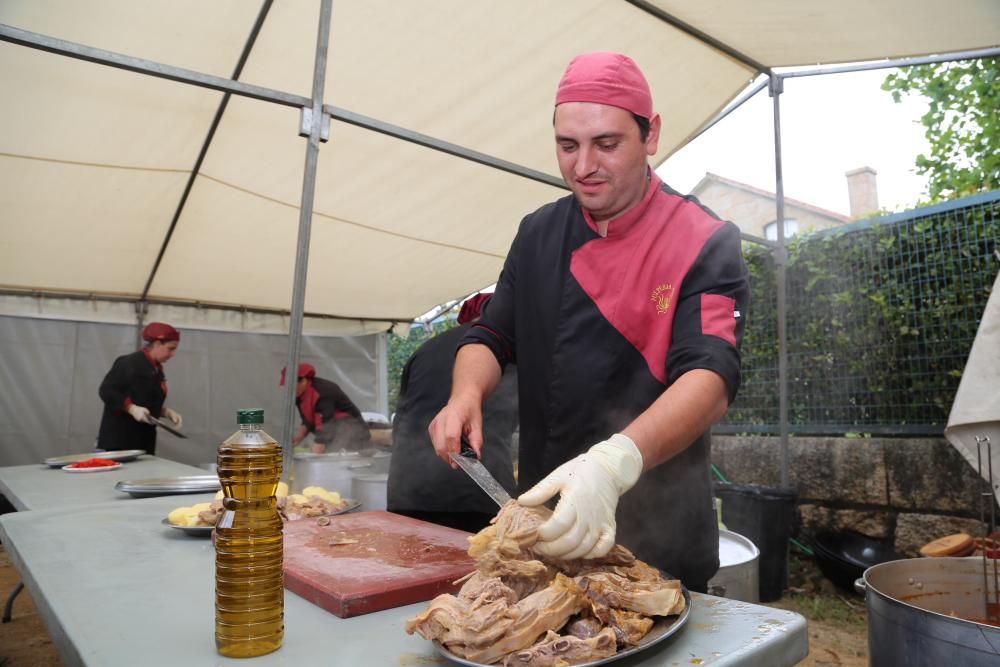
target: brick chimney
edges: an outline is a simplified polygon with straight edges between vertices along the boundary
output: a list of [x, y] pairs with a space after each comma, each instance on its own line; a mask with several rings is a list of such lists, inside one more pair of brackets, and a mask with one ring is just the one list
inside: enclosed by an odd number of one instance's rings
[[877, 172], [868, 166], [846, 172], [850, 207], [850, 214], [853, 219], [858, 219], [879, 210], [876, 176]]

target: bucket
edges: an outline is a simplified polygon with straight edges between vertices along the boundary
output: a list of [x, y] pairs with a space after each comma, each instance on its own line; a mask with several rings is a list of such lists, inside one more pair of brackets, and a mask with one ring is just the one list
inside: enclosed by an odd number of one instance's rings
[[387, 502], [387, 484], [388, 474], [384, 473], [354, 475], [352, 480], [351, 497], [361, 503], [361, 509], [365, 511], [380, 510], [386, 510]]
[[747, 538], [759, 548], [759, 602], [769, 602], [779, 599], [787, 585], [788, 545], [794, 523], [797, 494], [791, 490], [752, 485], [739, 485], [724, 483], [715, 483], [715, 493], [722, 501], [722, 518], [727, 528]]
[[717, 573], [708, 583], [708, 594], [754, 603], [759, 602], [759, 550], [749, 539], [730, 530], [719, 529], [719, 549], [720, 567]]

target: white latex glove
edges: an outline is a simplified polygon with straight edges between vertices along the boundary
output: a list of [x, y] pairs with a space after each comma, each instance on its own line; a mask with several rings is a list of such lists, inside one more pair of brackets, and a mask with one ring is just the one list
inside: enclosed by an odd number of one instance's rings
[[181, 415], [177, 412], [169, 407], [165, 407], [162, 411], [162, 415], [167, 418], [171, 420], [175, 425], [177, 429], [182, 428], [183, 423], [183, 419]]
[[150, 423], [150, 411], [145, 407], [134, 404], [131, 404], [127, 409], [128, 413], [132, 416], [135, 421], [142, 423]]
[[607, 554], [614, 545], [616, 529], [615, 513], [619, 497], [635, 484], [642, 470], [643, 463], [641, 454], [633, 441], [623, 434], [615, 434], [607, 440], [593, 446], [585, 453], [561, 465], [531, 489], [517, 498], [518, 502], [525, 506], [539, 506], [559, 492], [560, 497], [552, 517], [538, 528], [539, 541], [531, 548], [545, 555], [568, 560], [578, 558], [598, 558]]

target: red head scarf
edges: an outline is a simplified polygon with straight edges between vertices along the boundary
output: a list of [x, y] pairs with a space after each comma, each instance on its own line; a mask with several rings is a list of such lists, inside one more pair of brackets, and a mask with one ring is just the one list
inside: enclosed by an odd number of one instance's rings
[[180, 340], [180, 332], [173, 327], [167, 324], [159, 322], [151, 322], [143, 329], [142, 338], [146, 341], [150, 343], [158, 340], [164, 343]]
[[570, 102], [590, 102], [622, 108], [646, 119], [651, 119], [653, 112], [652, 98], [648, 82], [635, 62], [629, 57], [620, 53], [604, 52], [594, 52], [577, 56], [569, 64], [558, 86], [555, 105]]
[[[315, 377], [316, 373], [315, 367], [308, 363], [303, 362], [299, 364], [297, 378], [303, 378], [303, 377], [311, 379]], [[284, 386], [285, 382], [286, 368], [288, 367], [283, 367], [281, 371], [280, 386]]]

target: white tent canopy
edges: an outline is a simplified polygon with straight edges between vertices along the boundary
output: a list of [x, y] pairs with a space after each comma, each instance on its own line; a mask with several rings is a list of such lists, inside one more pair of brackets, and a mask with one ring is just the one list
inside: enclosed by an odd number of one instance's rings
[[[129, 316], [128, 302], [145, 298], [182, 325], [195, 316], [221, 328], [283, 329], [292, 293], [305, 141], [298, 136], [298, 109], [233, 95], [210, 142], [205, 142], [224, 93], [53, 54], [8, 41], [0, 42], [0, 230], [0, 312], [119, 321]], [[343, 0], [333, 5], [324, 103], [553, 176], [556, 169], [550, 123], [554, 87], [571, 56], [587, 50], [617, 50], [632, 54], [648, 76], [665, 127], [658, 162], [683, 145], [766, 68], [877, 59], [996, 47], [1000, 42], [1000, 4], [995, 0], [957, 0], [949, 6], [927, 0], [756, 1], [751, 3], [516, 0], [498, 3], [457, 0]], [[319, 156], [304, 312], [344, 320], [325, 320], [326, 331], [383, 329], [494, 282], [522, 214], [564, 193], [556, 186], [492, 168], [335, 119]], [[0, 4], [0, 25], [229, 79], [262, 6], [247, 0], [6, 0]], [[309, 99], [320, 3], [313, 0], [281, 0], [270, 7], [238, 80]], [[175, 224], [171, 225], [200, 152], [208, 148]], [[200, 304], [196, 316], [179, 312], [185, 304]], [[211, 304], [233, 309], [209, 317]], [[306, 331], [317, 332], [317, 320], [307, 320]]]

